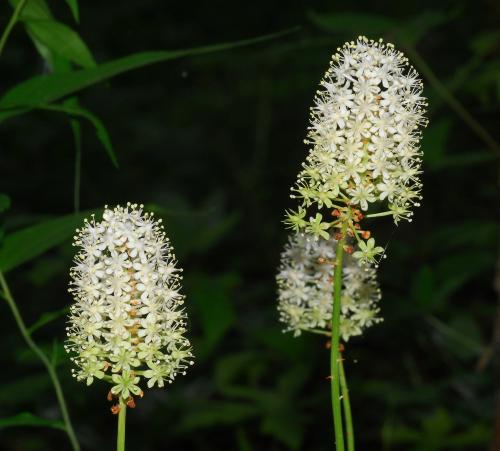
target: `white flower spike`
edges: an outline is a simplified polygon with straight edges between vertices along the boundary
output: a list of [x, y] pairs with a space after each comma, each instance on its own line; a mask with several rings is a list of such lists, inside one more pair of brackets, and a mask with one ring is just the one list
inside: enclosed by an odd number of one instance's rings
[[[336, 227], [339, 222], [349, 222], [350, 232], [356, 236], [358, 244], [364, 237], [357, 232], [354, 223], [365, 216], [392, 216], [396, 224], [401, 220], [411, 221], [413, 207], [419, 206], [421, 199], [421, 152], [419, 148], [422, 127], [427, 125], [425, 114], [426, 100], [422, 95], [423, 86], [416, 71], [409, 65], [406, 57], [389, 44], [360, 37], [355, 41], [347, 43], [334, 55], [315, 98], [315, 104], [311, 110], [311, 122], [306, 143], [312, 146], [290, 197], [299, 199], [300, 203], [298, 210], [289, 212], [286, 223], [295, 230], [314, 234], [316, 238], [329, 236], [327, 230]], [[317, 215], [324, 209], [338, 209], [337, 223], [327, 221], [328, 214]], [[374, 212], [371, 206], [379, 203]]]
[[[281, 263], [277, 277], [278, 289], [278, 307], [281, 321], [287, 325], [285, 331], [293, 331], [296, 337], [304, 331], [331, 333], [333, 281], [333, 262], [335, 258], [336, 241], [332, 239], [314, 239], [302, 234], [295, 234], [290, 237], [281, 256]], [[344, 263], [341, 306], [340, 333], [346, 343], [350, 337], [361, 335], [364, 329], [383, 320], [378, 316], [379, 310], [377, 304], [382, 296], [377, 282], [375, 269], [368, 265], [361, 266], [356, 259], [346, 254]]]
[[180, 292], [181, 273], [171, 247], [160, 220], [154, 220], [153, 214], [143, 212], [143, 205], [129, 204], [125, 207], [105, 208], [102, 222], [96, 221], [94, 217], [85, 221], [84, 228], [77, 230], [74, 245], [80, 248], [70, 273], [72, 279], [69, 290], [75, 301], [70, 310], [66, 349], [71, 355], [77, 369], [72, 371], [77, 380], [91, 384], [95, 378], [107, 380], [113, 385], [108, 396], [110, 400], [115, 396], [128, 400], [129, 405], [133, 405], [132, 395], [143, 396], [140, 380], [145, 379], [149, 388], [172, 382], [177, 374], [185, 374], [186, 368], [193, 363], [190, 343], [184, 335], [186, 331], [186, 315], [182, 308], [184, 297]]

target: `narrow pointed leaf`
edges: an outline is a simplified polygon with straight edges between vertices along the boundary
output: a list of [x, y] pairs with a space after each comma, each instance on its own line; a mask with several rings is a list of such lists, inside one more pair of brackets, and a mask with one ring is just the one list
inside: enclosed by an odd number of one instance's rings
[[74, 19], [78, 24], [79, 22], [79, 9], [78, 0], [65, 0], [71, 11]]
[[81, 213], [64, 216], [49, 220], [41, 223], [6, 235], [0, 247], [0, 270], [6, 272], [36, 257], [50, 249], [64, 242], [72, 237], [77, 227], [81, 226], [84, 218], [89, 216], [92, 212], [88, 211]]
[[30, 79], [12, 88], [0, 100], [0, 109], [13, 109], [21, 107], [33, 108], [33, 105], [41, 105], [51, 103], [85, 88], [125, 72], [152, 64], [188, 56], [206, 54], [255, 44], [277, 38], [298, 30], [298, 27], [280, 32], [251, 39], [184, 50], [142, 52], [101, 64], [95, 67], [62, 74], [41, 75]]
[[86, 45], [77, 33], [69, 27], [62, 23], [51, 19], [37, 20], [27, 18], [24, 22], [30, 34], [38, 41], [44, 45], [55, 54], [68, 60], [79, 66], [86, 68], [90, 68], [95, 66], [95, 62], [93, 57]]
[[0, 429], [3, 428], [19, 426], [27, 426], [48, 427], [57, 429], [62, 430], [66, 430], [63, 422], [58, 420], [51, 420], [42, 418], [32, 414], [28, 412], [24, 412], [14, 416], [6, 418], [0, 418]]
[[58, 105], [41, 106], [40, 109], [65, 113], [73, 117], [81, 117], [89, 121], [95, 128], [97, 137], [103, 146], [112, 162], [115, 167], [119, 166], [117, 157], [112, 144], [108, 131], [100, 119], [93, 113], [75, 104], [74, 106]]

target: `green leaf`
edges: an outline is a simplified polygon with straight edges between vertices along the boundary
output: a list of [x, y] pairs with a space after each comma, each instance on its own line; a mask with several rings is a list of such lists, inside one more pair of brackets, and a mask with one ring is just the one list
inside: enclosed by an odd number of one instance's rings
[[184, 50], [168, 51], [154, 51], [138, 53], [105, 63], [92, 68], [79, 70], [64, 74], [58, 73], [37, 76], [19, 84], [8, 91], [0, 100], [0, 109], [9, 109], [24, 108], [20, 111], [13, 112], [0, 113], [0, 120], [31, 109], [36, 105], [41, 105], [53, 102], [80, 90], [125, 72], [152, 64], [188, 56], [201, 55], [246, 46], [263, 42], [290, 34], [299, 29], [295, 27], [284, 31], [251, 39]]
[[44, 313], [28, 328], [28, 332], [31, 334], [45, 325], [65, 315], [69, 312], [69, 307], [64, 307], [64, 308], [54, 311]]
[[89, 121], [94, 127], [96, 131], [96, 135], [106, 151], [114, 166], [118, 168], [119, 166], [118, 160], [111, 141], [108, 131], [100, 119], [93, 113], [88, 110], [81, 107], [74, 103], [73, 106], [67, 106], [68, 104], [63, 105], [55, 105], [39, 106], [40, 109], [52, 111], [62, 112], [74, 117], [82, 117]]
[[0, 213], [4, 212], [5, 211], [10, 208], [11, 203], [10, 199], [7, 195], [0, 193]]
[[63, 422], [58, 420], [51, 420], [42, 418], [32, 414], [28, 412], [24, 412], [14, 416], [6, 418], [0, 418], [0, 428], [3, 428], [19, 426], [29, 426], [48, 427], [65, 431], [66, 429]]
[[[20, 15], [20, 20], [23, 21], [27, 19], [33, 19], [37, 20], [42, 19], [51, 19], [52, 15], [49, 8], [47, 4], [44, 0], [28, 0], [25, 4]], [[14, 8], [17, 6], [20, 0], [10, 0], [10, 5]]]
[[71, 11], [75, 21], [78, 23], [79, 23], [79, 9], [78, 0], [65, 0]]
[[8, 234], [3, 241], [0, 247], [0, 270], [6, 272], [36, 257], [46, 251], [60, 244], [73, 236], [75, 229], [82, 224], [84, 218], [89, 216], [92, 212], [87, 211], [82, 213], [69, 215], [46, 221], [36, 225]]
[[216, 346], [235, 321], [235, 313], [231, 298], [231, 292], [238, 283], [239, 279], [236, 275], [231, 273], [217, 278], [199, 275], [189, 282], [193, 287], [191, 298], [196, 307], [199, 314], [204, 335], [203, 340], [198, 345], [199, 355], [206, 355]]
[[334, 32], [348, 32], [357, 35], [367, 35], [373, 39], [398, 27], [398, 23], [389, 17], [377, 14], [353, 13], [340, 13], [322, 14], [309, 10], [308, 15], [309, 19], [317, 26], [325, 31]]
[[30, 34], [37, 40], [57, 55], [58, 55], [84, 68], [91, 68], [95, 66], [95, 62], [93, 57], [86, 45], [77, 33], [69, 27], [62, 23], [49, 19], [39, 20], [41, 19], [26, 19], [24, 22]]

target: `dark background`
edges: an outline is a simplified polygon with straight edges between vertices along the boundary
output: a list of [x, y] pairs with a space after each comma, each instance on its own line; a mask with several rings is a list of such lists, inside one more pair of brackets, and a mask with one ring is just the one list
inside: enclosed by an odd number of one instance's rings
[[[430, 124], [424, 135], [424, 201], [413, 222], [395, 227], [386, 218], [373, 221], [370, 228], [380, 243], [388, 243], [388, 257], [380, 267], [383, 322], [347, 344], [345, 353], [358, 449], [391, 451], [494, 450], [494, 425], [500, 422], [500, 407], [494, 408], [499, 379], [493, 336], [498, 304], [494, 283], [498, 249], [498, 145], [485, 143], [477, 126], [498, 137], [500, 82], [500, 3], [492, 1], [269, 2], [166, 2], [143, 0], [81, 2], [81, 24], [75, 25], [63, 0], [49, 1], [57, 19], [76, 27], [99, 63], [142, 50], [180, 49], [255, 37], [301, 25], [299, 31], [256, 45], [148, 66], [86, 89], [79, 96], [80, 102], [104, 121], [113, 141], [121, 167], [115, 170], [89, 124], [83, 123], [81, 210], [130, 201], [144, 202], [165, 218], [166, 227], [185, 273], [184, 290], [196, 365], [165, 390], [151, 389], [127, 417], [127, 449], [150, 450], [320, 451], [333, 449], [326, 342], [319, 337], [283, 335], [276, 310], [275, 275], [286, 233], [282, 223], [285, 208], [292, 206], [288, 194], [308, 150], [303, 143], [314, 93], [335, 49], [360, 34], [389, 40], [405, 51], [424, 78]], [[2, 216], [6, 233], [48, 218], [73, 212], [75, 149], [67, 117], [52, 112], [32, 112], [0, 124], [0, 191], [10, 196], [13, 206]], [[0, 418], [26, 411], [51, 419], [60, 415], [48, 376], [21, 339], [6, 304], [0, 304], [1, 329]], [[36, 332], [35, 338], [46, 350], [60, 350], [58, 368], [78, 435], [85, 450], [114, 449], [116, 420], [105, 397], [109, 387], [98, 380], [90, 388], [71, 379], [69, 361], [62, 350], [65, 322], [62, 316]], [[44, 312], [62, 309], [72, 301], [66, 290], [73, 251], [69, 241], [7, 274], [10, 286], [28, 325]], [[20, 24], [11, 36], [0, 61], [2, 91], [46, 69]], [[0, 429], [0, 449], [16, 451], [70, 449], [64, 432], [46, 428], [17, 427]], [[4, 1], [0, 9], [2, 29], [12, 11]]]

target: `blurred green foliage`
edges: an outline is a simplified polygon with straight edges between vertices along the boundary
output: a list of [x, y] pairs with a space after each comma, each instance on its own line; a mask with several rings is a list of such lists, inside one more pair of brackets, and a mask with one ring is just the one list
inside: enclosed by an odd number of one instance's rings
[[[332, 450], [326, 343], [320, 338], [283, 335], [277, 319], [274, 278], [285, 233], [281, 224], [284, 208], [291, 206], [287, 194], [307, 150], [302, 141], [307, 131], [308, 113], [319, 80], [336, 48], [361, 34], [388, 39], [405, 52], [424, 78], [431, 122], [424, 134], [424, 202], [413, 223], [394, 229], [390, 222], [376, 221], [374, 233], [388, 244], [388, 259], [380, 266], [384, 322], [348, 345], [345, 353], [358, 445], [360, 450], [407, 451], [486, 450], [493, 442], [493, 426], [500, 416], [498, 404], [500, 373], [493, 333], [498, 302], [493, 283], [498, 256], [498, 133], [500, 86], [500, 5], [490, 1], [357, 2], [344, 4], [325, 2], [182, 3], [134, 0], [122, 3], [28, 0], [1, 56], [0, 109], [0, 268], [8, 273], [11, 288], [34, 337], [57, 366], [83, 450], [112, 449], [116, 419], [109, 412], [105, 383], [85, 387], [70, 378], [70, 363], [63, 350], [68, 274], [73, 254], [69, 239], [86, 213], [70, 214], [81, 209], [100, 209], [103, 205], [138, 200], [163, 218], [181, 264], [196, 365], [167, 390], [152, 390], [127, 417], [130, 450]], [[6, 305], [0, 303], [2, 372], [0, 390], [0, 450], [35, 450], [69, 449], [48, 376], [21, 339]], [[5, 27], [12, 11], [6, 1], [0, 8], [1, 27]]]

